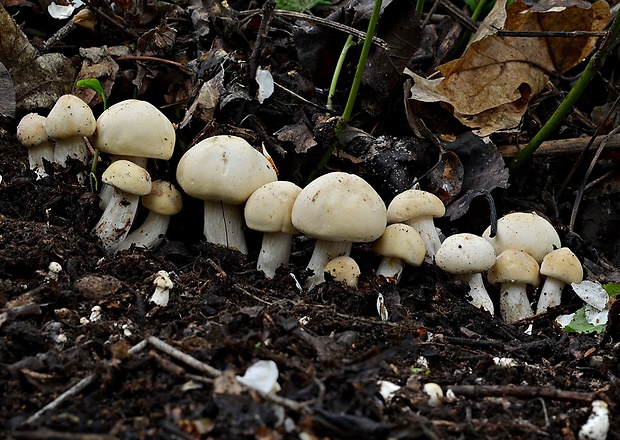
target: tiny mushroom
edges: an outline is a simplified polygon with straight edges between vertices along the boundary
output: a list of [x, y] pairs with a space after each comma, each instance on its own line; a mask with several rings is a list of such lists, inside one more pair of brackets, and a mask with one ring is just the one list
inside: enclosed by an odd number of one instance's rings
[[152, 181], [152, 188], [150, 193], [141, 197], [141, 204], [150, 211], [143, 223], [136, 229], [128, 234], [126, 238], [118, 245], [118, 250], [123, 250], [128, 249], [133, 245], [142, 248], [154, 248], [160, 245], [167, 231], [170, 222], [170, 218], [181, 211], [183, 204], [181, 194], [171, 182], [160, 180]]
[[22, 118], [18, 124], [16, 134], [19, 141], [22, 145], [28, 148], [29, 168], [35, 172], [37, 180], [47, 176], [44, 167], [43, 159], [53, 163], [54, 159], [54, 148], [53, 143], [49, 140], [46, 129], [46, 117], [34, 113], [29, 113]]
[[426, 247], [419, 232], [412, 227], [401, 223], [395, 223], [387, 226], [382, 235], [373, 244], [373, 250], [383, 257], [376, 272], [376, 276], [382, 276], [392, 281], [397, 284], [399, 281], [406, 263], [417, 268], [423, 263], [426, 252]]
[[355, 260], [349, 256], [339, 256], [329, 261], [325, 266], [324, 272], [329, 273], [335, 281], [341, 282], [352, 288], [358, 287], [359, 276], [361, 272], [359, 267]]
[[540, 280], [538, 264], [535, 259], [528, 254], [521, 250], [511, 249], [507, 249], [499, 254], [496, 259], [495, 263], [487, 273], [487, 278], [490, 283], [501, 283], [501, 290], [499, 303], [501, 316], [505, 322], [512, 323], [534, 315], [529, 301], [526, 290], [527, 285], [538, 286]]
[[112, 253], [116, 252], [130, 230], [138, 207], [140, 197], [150, 193], [152, 186], [150, 175], [145, 169], [128, 160], [119, 160], [112, 163], [102, 174], [102, 181], [115, 188], [111, 199], [94, 229], [94, 234], [98, 236], [105, 249]]
[[426, 246], [426, 252], [425, 261], [432, 264], [434, 261], [435, 254], [441, 243], [438, 233], [432, 218], [442, 217], [445, 213], [445, 207], [442, 201], [436, 196], [429, 192], [415, 189], [411, 189], [398, 194], [390, 203], [387, 209], [387, 219], [389, 224], [396, 223], [404, 223], [418, 230]]
[[47, 117], [46, 126], [46, 130], [49, 138], [55, 141], [54, 156], [54, 161], [62, 166], [66, 165], [67, 158], [78, 160], [85, 164], [88, 158], [88, 152], [84, 138], [94, 134], [96, 127], [96, 120], [90, 107], [82, 100], [74, 95], [68, 94], [60, 97], [51, 110]]
[[540, 264], [546, 254], [561, 246], [559, 237], [554, 227], [545, 219], [534, 212], [530, 213], [522, 212], [516, 212], [505, 215], [497, 221], [497, 229], [495, 237], [490, 237], [490, 227], [485, 230], [482, 236], [492, 244], [495, 250], [498, 255], [506, 249], [513, 249], [522, 250], [531, 256]]
[[253, 192], [245, 204], [244, 213], [246, 224], [250, 229], [263, 232], [262, 246], [258, 258], [257, 269], [264, 272], [266, 278], [273, 278], [278, 267], [288, 264], [292, 243], [293, 235], [299, 232], [293, 225], [291, 219], [291, 214], [294, 202], [301, 191], [300, 187], [291, 182], [283, 181], [273, 181], [263, 185]]
[[494, 315], [494, 305], [484, 285], [482, 273], [488, 270], [495, 264], [496, 254], [490, 243], [481, 237], [468, 233], [453, 234], [446, 238], [436, 253], [435, 260], [438, 267], [447, 272], [456, 275], [469, 284], [470, 288], [471, 303], [476, 307], [486, 310]]
[[206, 139], [196, 144], [185, 153], [179, 161], [176, 174], [179, 185], [190, 196], [204, 201], [204, 234], [209, 242], [236, 249], [243, 253], [247, 253], [247, 246], [243, 230], [243, 205], [254, 191], [264, 184], [277, 180], [277, 175], [271, 162], [242, 138], [228, 135], [218, 135]]
[[540, 274], [546, 276], [546, 278], [540, 293], [536, 313], [540, 313], [545, 312], [548, 308], [560, 305], [563, 286], [568, 283], [580, 283], [583, 279], [583, 271], [581, 263], [574, 253], [568, 247], [563, 247], [555, 250], [547, 254], [544, 258], [540, 267]]
[[157, 272], [155, 279], [153, 280], [153, 284], [156, 286], [153, 294], [149, 302], [154, 302], [157, 306], [165, 307], [168, 305], [169, 299], [169, 292], [174, 286], [174, 285], [167, 271], [162, 270]]
[[431, 382], [425, 384], [423, 388], [424, 392], [429, 396], [428, 405], [435, 407], [441, 405], [441, 399], [443, 398], [444, 394], [441, 386], [436, 383]]
[[310, 289], [324, 281], [324, 267], [331, 259], [343, 255], [348, 256], [353, 242], [372, 242], [382, 235], [386, 226], [386, 208], [384, 202], [371, 185], [359, 176], [342, 172], [332, 172], [319, 177], [307, 185], [298, 196], [292, 209], [292, 223], [302, 233], [317, 240], [312, 256], [307, 266], [314, 274], [306, 280], [306, 287]]

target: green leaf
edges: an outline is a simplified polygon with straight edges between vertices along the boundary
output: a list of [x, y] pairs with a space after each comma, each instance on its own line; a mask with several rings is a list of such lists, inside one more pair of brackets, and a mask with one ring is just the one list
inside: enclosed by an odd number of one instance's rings
[[291, 11], [296, 12], [305, 12], [315, 7], [320, 6], [330, 6], [333, 4], [329, 1], [325, 0], [276, 0], [276, 9]]
[[603, 289], [607, 292], [611, 299], [617, 295], [620, 294], [620, 284], [614, 283], [608, 283], [604, 285], [603, 284]]
[[93, 90], [99, 94], [102, 100], [104, 110], [108, 109], [107, 108], [107, 98], [104, 91], [103, 87], [98, 79], [94, 78], [89, 78], [85, 79], [79, 80], [75, 83], [79, 87]]
[[568, 332], [581, 333], [601, 333], [604, 329], [606, 325], [594, 325], [587, 322], [585, 314], [585, 308], [581, 308], [575, 312], [575, 314], [570, 324], [565, 327], [564, 331]]

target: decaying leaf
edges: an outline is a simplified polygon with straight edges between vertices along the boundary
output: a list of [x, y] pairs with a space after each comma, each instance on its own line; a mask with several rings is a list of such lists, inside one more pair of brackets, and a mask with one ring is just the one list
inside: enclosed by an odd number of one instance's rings
[[12, 80], [7, 70], [1, 62], [0, 65], [0, 117], [15, 117], [15, 93]]
[[603, 0], [592, 4], [579, 0], [559, 3], [555, 0], [543, 0], [530, 9], [519, 0], [506, 9], [504, 1], [497, 1], [495, 7], [466, 51], [460, 58], [439, 66], [438, 71], [443, 75], [440, 79], [427, 80], [409, 71], [405, 72], [414, 78], [415, 84], [411, 91], [411, 98], [423, 102], [439, 102], [450, 107], [454, 115], [466, 126], [477, 129], [480, 135], [484, 136], [503, 129], [513, 128], [518, 125], [531, 98], [537, 94], [545, 87], [549, 73], [563, 73], [575, 66], [590, 54], [596, 42], [594, 37], [567, 38], [498, 36], [497, 29], [528, 32], [585, 31], [601, 31], [609, 19], [609, 5]]
[[200, 88], [198, 95], [194, 100], [187, 110], [183, 119], [179, 125], [180, 129], [184, 127], [196, 116], [201, 120], [208, 123], [213, 121], [215, 112], [219, 104], [221, 94], [225, 91], [224, 82], [224, 69], [221, 69], [214, 77], [204, 83]]
[[311, 148], [317, 145], [317, 142], [314, 135], [306, 125], [302, 121], [294, 124], [285, 126], [278, 130], [275, 134], [280, 141], [287, 142], [285, 141], [293, 142], [296, 153], [306, 153]]

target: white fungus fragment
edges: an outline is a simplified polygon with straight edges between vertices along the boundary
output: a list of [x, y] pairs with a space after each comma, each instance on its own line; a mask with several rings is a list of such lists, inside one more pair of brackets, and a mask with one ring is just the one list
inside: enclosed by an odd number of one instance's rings
[[601, 400], [596, 400], [592, 402], [592, 412], [586, 423], [581, 428], [578, 435], [579, 440], [605, 440], [607, 437], [610, 425], [609, 418], [609, 411], [607, 403]]

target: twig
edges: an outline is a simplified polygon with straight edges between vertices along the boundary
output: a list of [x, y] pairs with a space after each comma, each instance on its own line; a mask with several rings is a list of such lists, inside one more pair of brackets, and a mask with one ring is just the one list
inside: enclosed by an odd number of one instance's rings
[[114, 435], [90, 433], [81, 433], [63, 432], [45, 428], [34, 430], [24, 430], [11, 432], [10, 438], [30, 440], [118, 440], [118, 437]]
[[249, 59], [248, 78], [255, 79], [261, 55], [267, 42], [267, 38], [275, 7], [275, 1], [271, 0], [267, 0], [263, 5], [262, 10], [262, 16], [252, 52]]
[[470, 31], [475, 33], [477, 31], [479, 24], [473, 20], [466, 14], [455, 5], [448, 0], [440, 0], [441, 6], [448, 12], [450, 16]]
[[274, 82], [274, 86], [284, 92], [299, 100], [305, 104], [312, 106], [323, 111], [329, 111], [329, 109], [325, 107], [310, 101], [289, 89], [276, 82]]
[[146, 339], [152, 346], [174, 358], [199, 371], [211, 378], [218, 378], [222, 373], [220, 370], [216, 369], [177, 349], [154, 336], [151, 336]]
[[498, 30], [496, 36], [517, 37], [521, 37], [544, 38], [548, 37], [559, 38], [593, 37], [598, 37], [605, 36], [607, 32], [603, 31], [598, 32], [596, 31], [541, 31], [537, 32], [531, 31], [520, 31]]
[[162, 58], [149, 56], [123, 56], [119, 57], [115, 57], [113, 61], [149, 61], [158, 62], [163, 64], [167, 64], [178, 68], [184, 72], [191, 75], [194, 73], [193, 71], [182, 64], [174, 61]]
[[[543, 142], [533, 154], [538, 155], [548, 155], [573, 154], [582, 152], [589, 144], [592, 138], [571, 138], [573, 139], [552, 140]], [[620, 148], [620, 135], [609, 137], [606, 135], [593, 137], [592, 146], [598, 147], [602, 141], [607, 140], [606, 150], [615, 149]], [[507, 158], [515, 157], [524, 149], [515, 145], [506, 145], [497, 147], [500, 155]]]
[[528, 399], [542, 398], [544, 399], [565, 401], [587, 405], [598, 398], [597, 393], [591, 392], [566, 391], [551, 387], [520, 386], [508, 385], [460, 385], [447, 387], [456, 394], [471, 398], [484, 397], [503, 397], [507, 396]]
[[93, 5], [90, 0], [83, 0], [83, 3], [87, 6], [98, 15], [113, 26], [119, 28], [128, 35], [136, 39], [137, 39], [141, 36], [138, 33], [120, 23], [112, 17], [101, 10], [101, 7]]

